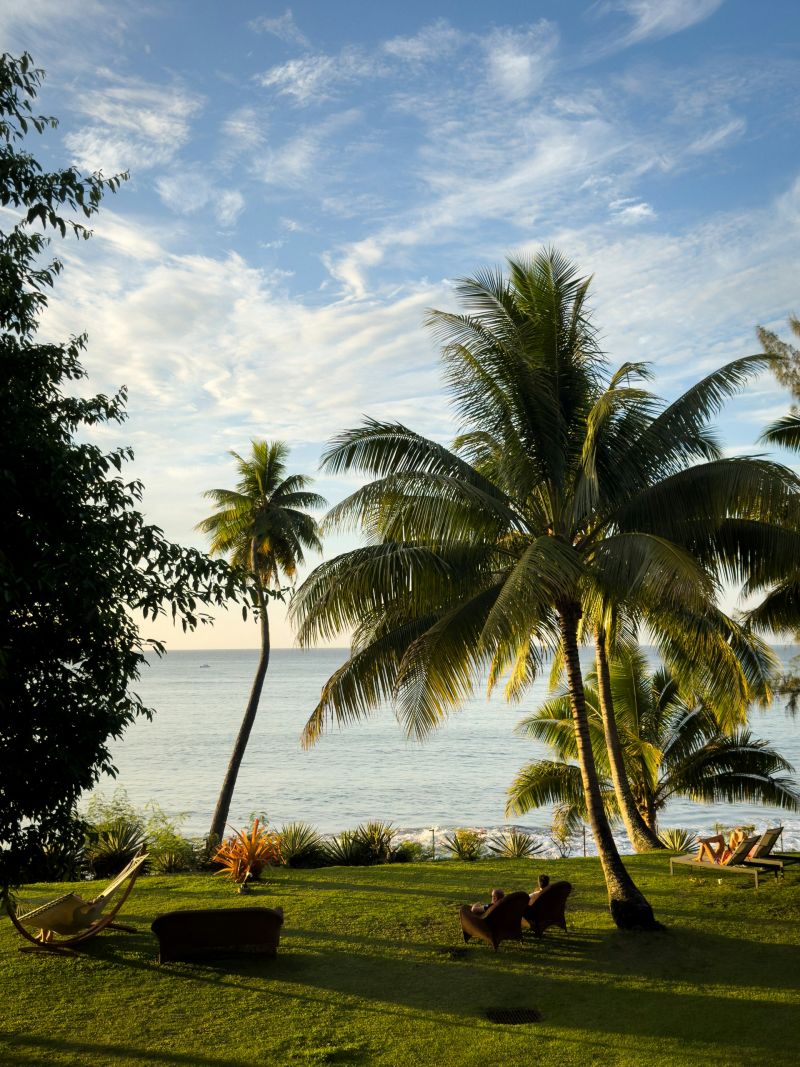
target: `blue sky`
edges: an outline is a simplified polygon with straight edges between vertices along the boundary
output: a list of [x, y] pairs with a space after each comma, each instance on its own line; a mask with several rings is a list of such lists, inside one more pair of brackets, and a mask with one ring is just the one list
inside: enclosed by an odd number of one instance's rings
[[[6, 0], [0, 14], [4, 50], [28, 50], [48, 74], [40, 108], [61, 118], [60, 128], [33, 148], [43, 162], [131, 173], [131, 180], [103, 207], [92, 242], [60, 247], [66, 266], [42, 328], [51, 337], [88, 330], [87, 368], [94, 391], [129, 386], [129, 419], [122, 430], [104, 430], [103, 443], [131, 442], [137, 452], [133, 472], [146, 483], [145, 510], [175, 540], [203, 545], [193, 526], [207, 512], [203, 489], [232, 484], [229, 448], [245, 452], [252, 437], [280, 438], [292, 445], [292, 469], [313, 474], [326, 439], [367, 415], [396, 418], [446, 441], [452, 430], [433, 341], [420, 326], [426, 307], [453, 308], [452, 280], [515, 254], [554, 243], [593, 276], [595, 318], [612, 365], [633, 359], [653, 362], [656, 390], [668, 398], [717, 365], [754, 350], [756, 323], [782, 328], [798, 300], [800, 9], [794, 0], [622, 0], [476, 3], [234, 2], [59, 0]], [[763, 426], [786, 409], [788, 397], [765, 377], [725, 411], [721, 435], [731, 451], [751, 451]], [[256, 645], [256, 630], [228, 618], [192, 638], [164, 630], [170, 648]], [[350, 488], [344, 480], [320, 479], [319, 489], [333, 502]], [[276, 643], [291, 644], [291, 633], [279, 622]]]

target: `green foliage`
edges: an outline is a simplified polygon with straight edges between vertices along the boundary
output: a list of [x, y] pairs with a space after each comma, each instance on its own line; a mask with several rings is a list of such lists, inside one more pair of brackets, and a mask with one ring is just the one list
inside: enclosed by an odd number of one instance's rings
[[545, 845], [532, 835], [520, 830], [511, 829], [500, 832], [492, 836], [488, 842], [488, 848], [491, 853], [498, 856], [513, 859], [530, 857], [543, 851]]
[[117, 789], [109, 799], [97, 793], [88, 802], [85, 815], [86, 828], [85, 855], [91, 871], [95, 877], [104, 878], [119, 873], [139, 851], [146, 847], [145, 816], [132, 805], [125, 790]]
[[473, 862], [481, 858], [484, 853], [484, 844], [482, 836], [474, 830], [460, 828], [444, 836], [443, 848], [456, 858], [463, 861]]
[[393, 858], [392, 842], [395, 832], [391, 824], [380, 821], [370, 821], [357, 827], [354, 833], [355, 838], [362, 844], [368, 863], [387, 863]]
[[339, 834], [333, 836], [326, 841], [326, 855], [330, 864], [336, 866], [361, 866], [369, 863], [369, 856], [363, 840], [353, 831], [344, 830]]
[[134, 612], [149, 620], [166, 613], [188, 630], [208, 619], [202, 608], [243, 594], [243, 583], [226, 565], [168, 542], [159, 528], [146, 524], [139, 510], [143, 486], [122, 476], [123, 466], [133, 455], [127, 447], [106, 453], [86, 440], [91, 430], [124, 420], [126, 394], [85, 396], [81, 358], [86, 336], [48, 344], [37, 340], [38, 322], [62, 263], [46, 262], [47, 231], [86, 238], [91, 233], [82, 222], [95, 214], [106, 191], [116, 191], [124, 177], [81, 176], [73, 167], [47, 173], [21, 142], [56, 126], [56, 119], [36, 115], [32, 106], [43, 77], [26, 54], [18, 59], [6, 54], [0, 57], [0, 203], [5, 209], [0, 240], [0, 470], [0, 762], [0, 885], [20, 881], [29, 865], [49, 849], [79, 848], [82, 834], [71, 817], [77, 800], [105, 773], [115, 773], [108, 747], [138, 715], [151, 715], [132, 688], [148, 649], [161, 654], [162, 646], [139, 635]]
[[324, 866], [327, 859], [325, 841], [313, 826], [304, 822], [293, 822], [281, 826], [277, 833], [280, 845], [281, 861], [285, 866], [299, 868]]
[[666, 828], [658, 834], [666, 849], [679, 853], [686, 853], [692, 850], [697, 843], [697, 835], [688, 829], [680, 828]]
[[[683, 796], [700, 803], [757, 803], [800, 811], [800, 792], [792, 777], [793, 767], [764, 740], [756, 739], [747, 727], [736, 727], [727, 732], [720, 726], [714, 707], [695, 694], [684, 698], [674, 676], [663, 667], [651, 672], [639, 647], [628, 645], [610, 661], [611, 687], [624, 761], [633, 795], [645, 821], [653, 828], [658, 815], [672, 796]], [[561, 805], [565, 817], [574, 825], [586, 815], [578, 771], [569, 691], [563, 685], [538, 710], [518, 723], [517, 734], [550, 746], [558, 759], [537, 761], [522, 768], [509, 789], [508, 812], [516, 815], [553, 802]], [[609, 764], [594, 672], [590, 672], [585, 689], [589, 736], [609, 817], [616, 815], [616, 799], [608, 779]]]
[[268, 606], [269, 599], [283, 600], [287, 589], [280, 586], [283, 576], [293, 581], [298, 566], [305, 562], [304, 550], [321, 551], [317, 522], [305, 509], [325, 507], [325, 499], [307, 489], [311, 481], [305, 475], [286, 475], [287, 446], [283, 443], [253, 440], [249, 459], [232, 452], [239, 474], [236, 490], [210, 489], [204, 494], [218, 509], [196, 526], [211, 537], [211, 553], [227, 556], [237, 573], [246, 575], [251, 584], [252, 607], [260, 622], [261, 652], [253, 685], [211, 822], [209, 836], [222, 839], [241, 763], [257, 712], [269, 661], [270, 645]]
[[431, 859], [431, 850], [418, 841], [405, 840], [400, 842], [394, 847], [392, 855], [392, 861], [396, 863], [417, 863], [426, 861]]

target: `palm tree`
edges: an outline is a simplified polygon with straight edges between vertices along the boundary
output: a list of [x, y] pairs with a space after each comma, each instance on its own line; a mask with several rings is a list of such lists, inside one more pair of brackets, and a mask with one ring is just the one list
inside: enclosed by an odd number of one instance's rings
[[[319, 566], [300, 589], [292, 606], [303, 645], [354, 629], [350, 659], [327, 681], [303, 738], [312, 744], [328, 721], [345, 722], [365, 716], [388, 699], [409, 735], [423, 737], [472, 692], [477, 679], [488, 673], [490, 689], [507, 674], [506, 696], [518, 700], [550, 655], [560, 649], [568, 682], [577, 755], [588, 817], [605, 874], [612, 916], [620, 926], [653, 926], [652, 910], [631, 879], [619, 856], [606, 816], [590, 740], [578, 651], [583, 624], [597, 618], [602, 601], [668, 605], [692, 618], [703, 612], [717, 589], [712, 567], [722, 550], [731, 573], [744, 566], [746, 537], [736, 518], [787, 497], [791, 473], [759, 459], [723, 460], [704, 423], [758, 363], [757, 356], [725, 367], [663, 411], [652, 396], [631, 382], [643, 369], [629, 364], [609, 378], [586, 309], [588, 284], [558, 252], [542, 252], [530, 260], [509, 260], [509, 277], [490, 271], [460, 282], [456, 290], [468, 313], [431, 312], [428, 321], [442, 339], [445, 370], [462, 431], [451, 450], [397, 423], [369, 421], [337, 437], [322, 461], [329, 472], [357, 471], [374, 479], [332, 509], [327, 522], [363, 528], [370, 543]], [[716, 544], [724, 527], [728, 536], [722, 548]]]
[[[701, 803], [756, 803], [800, 811], [800, 795], [790, 775], [794, 768], [765, 741], [754, 738], [748, 728], [739, 726], [729, 733], [721, 729], [714, 709], [703, 697], [684, 698], [675, 677], [664, 667], [651, 671], [639, 647], [625, 647], [609, 662], [609, 676], [627, 776], [641, 817], [654, 834], [658, 816], [671, 797], [682, 796]], [[584, 815], [585, 804], [582, 797], [567, 687], [562, 686], [538, 711], [522, 720], [515, 731], [520, 735], [549, 745], [558, 758], [533, 762], [520, 771], [509, 790], [508, 814], [520, 814], [548, 804], [557, 804], [559, 815], [568, 825]], [[587, 679], [586, 698], [590, 735], [607, 807], [612, 816], [620, 813], [608, 776], [610, 771], [595, 671]]]
[[254, 681], [211, 824], [209, 837], [218, 841], [223, 834], [239, 770], [257, 712], [270, 655], [268, 598], [281, 597], [281, 580], [295, 578], [298, 566], [304, 564], [304, 549], [321, 550], [317, 522], [304, 509], [321, 509], [327, 505], [324, 498], [306, 489], [311, 480], [302, 475], [286, 475], [287, 446], [281, 442], [253, 441], [251, 456], [247, 459], [232, 451], [239, 473], [236, 490], [212, 489], [203, 494], [218, 507], [213, 514], [199, 523], [197, 528], [211, 536], [210, 552], [227, 556], [234, 567], [248, 574], [253, 582], [256, 612], [261, 632], [261, 651]]

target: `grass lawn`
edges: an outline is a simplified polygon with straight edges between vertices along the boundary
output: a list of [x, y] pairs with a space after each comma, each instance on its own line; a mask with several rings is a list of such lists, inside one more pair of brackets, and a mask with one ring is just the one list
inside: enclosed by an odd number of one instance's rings
[[[251, 896], [239, 897], [221, 878], [204, 875], [140, 878], [120, 917], [139, 932], [105, 931], [75, 956], [18, 953], [21, 940], [6, 919], [0, 920], [0, 1063], [7, 1065], [169, 1065], [243, 1067], [258, 1064], [490, 1065], [515, 1067], [539, 1062], [552, 1065], [797, 1064], [800, 1041], [800, 869], [791, 867], [781, 883], [768, 877], [757, 893], [750, 878], [696, 876], [684, 868], [672, 878], [664, 855], [629, 858], [629, 867], [668, 929], [660, 933], [621, 933], [611, 926], [599, 863], [592, 859], [455, 862], [275, 872]], [[233, 958], [205, 964], [156, 964], [157, 945], [148, 925], [158, 913], [181, 908], [259, 904], [284, 906], [286, 922], [277, 959]], [[462, 943], [456, 905], [486, 898], [494, 884], [509, 890], [530, 887], [541, 869], [575, 884], [568, 906], [569, 933], [552, 928], [542, 941], [504, 942], [496, 956], [484, 942]], [[483, 1016], [491, 1007], [536, 1007], [543, 1020], [531, 1025], [496, 1025]], [[51, 897], [75, 887], [62, 885], [29, 887], [25, 896]]]

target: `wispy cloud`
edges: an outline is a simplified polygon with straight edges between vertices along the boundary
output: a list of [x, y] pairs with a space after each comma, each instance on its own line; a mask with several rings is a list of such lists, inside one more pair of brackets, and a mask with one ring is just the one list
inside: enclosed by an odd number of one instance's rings
[[72, 132], [65, 137], [65, 143], [78, 167], [110, 173], [134, 167], [139, 171], [169, 162], [189, 139], [191, 121], [203, 107], [203, 98], [179, 86], [166, 87], [143, 82], [137, 79], [121, 78], [107, 70], [98, 72], [100, 77], [106, 84], [76, 98], [77, 109], [89, 120], [89, 124]]
[[273, 35], [285, 43], [297, 45], [304, 48], [311, 47], [308, 39], [297, 26], [291, 9], [287, 9], [281, 17], [272, 17], [262, 16], [253, 20], [247, 25], [256, 32], [267, 33]]
[[746, 129], [747, 125], [745, 120], [741, 118], [736, 118], [715, 129], [711, 130], [694, 140], [689, 147], [690, 152], [696, 154], [703, 154], [718, 150], [728, 145], [742, 136]]
[[317, 54], [300, 57], [274, 67], [259, 76], [257, 80], [263, 87], [275, 89], [278, 93], [288, 96], [300, 107], [330, 99], [338, 86], [375, 75], [380, 69], [379, 61], [358, 47], [347, 47], [337, 55]]
[[431, 60], [442, 59], [451, 54], [463, 44], [466, 38], [464, 34], [455, 28], [444, 19], [440, 19], [422, 28], [417, 34], [410, 36], [398, 36], [384, 42], [382, 48], [386, 54], [402, 61], [414, 64], [420, 64]]
[[541, 86], [550, 71], [559, 40], [558, 30], [554, 23], [542, 19], [537, 24], [522, 32], [505, 29], [492, 31], [485, 44], [489, 83], [508, 100], [523, 100]]
[[209, 209], [221, 227], [228, 229], [234, 225], [245, 206], [244, 198], [239, 190], [218, 185], [207, 168], [199, 165], [181, 168], [172, 168], [170, 172], [159, 177], [154, 184], [163, 203], [177, 214], [188, 215], [194, 214], [203, 209]]
[[625, 32], [600, 46], [600, 51], [606, 53], [650, 40], [657, 40], [682, 31], [708, 18], [721, 7], [724, 0], [602, 0], [594, 6], [597, 14], [621, 13], [630, 20], [628, 27]]

